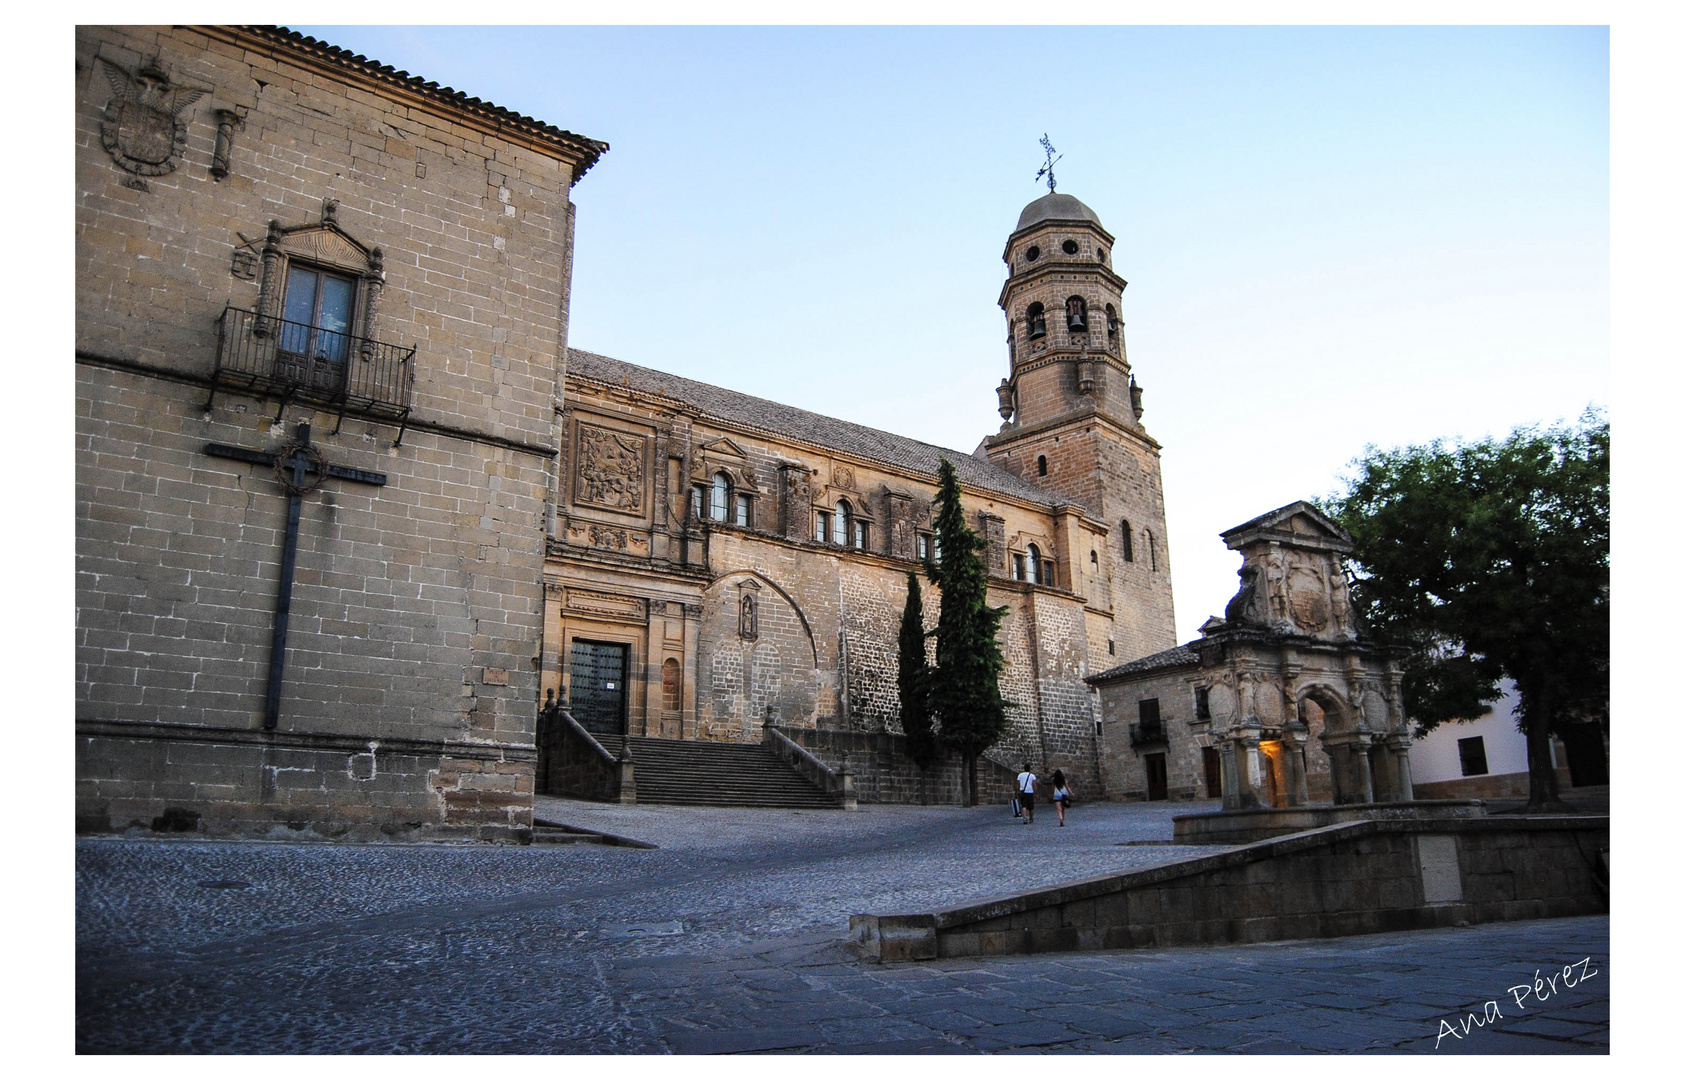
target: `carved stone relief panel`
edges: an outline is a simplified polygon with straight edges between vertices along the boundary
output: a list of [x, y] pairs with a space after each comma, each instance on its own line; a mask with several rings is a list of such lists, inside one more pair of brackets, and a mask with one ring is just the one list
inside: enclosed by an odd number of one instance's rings
[[780, 466], [781, 485], [779, 515], [781, 533], [790, 539], [805, 540], [811, 538], [812, 516], [810, 509], [812, 495], [811, 486], [812, 474], [805, 466], [794, 463], [786, 463]]
[[581, 421], [576, 424], [574, 500], [576, 504], [622, 513], [642, 515], [645, 505], [647, 441], [645, 436], [612, 430]]
[[137, 176], [161, 176], [174, 170], [187, 142], [188, 121], [182, 114], [209, 90], [172, 83], [168, 74], [157, 59], [148, 60], [133, 72], [102, 57], [99, 61], [112, 95], [105, 106], [101, 129], [102, 145], [119, 167]]
[[570, 521], [566, 530], [566, 541], [573, 545], [629, 554], [647, 558], [650, 548], [649, 534], [641, 530], [586, 522]]
[[565, 590], [564, 606], [568, 612], [620, 621], [641, 623], [645, 621], [645, 600], [638, 598], [570, 587]]

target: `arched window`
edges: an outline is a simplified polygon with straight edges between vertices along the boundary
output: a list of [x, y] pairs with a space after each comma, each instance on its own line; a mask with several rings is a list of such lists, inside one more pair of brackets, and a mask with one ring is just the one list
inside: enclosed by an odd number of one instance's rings
[[854, 520], [853, 509], [847, 499], [840, 499], [836, 505], [836, 512], [833, 518], [833, 532], [830, 542], [842, 546], [846, 546], [853, 531]]
[[1067, 329], [1072, 332], [1086, 332], [1086, 301], [1080, 296], [1070, 296], [1066, 302]]
[[1109, 342], [1115, 342], [1119, 332], [1119, 322], [1116, 310], [1113, 305], [1107, 304], [1105, 308], [1107, 337]]
[[1037, 583], [1042, 583], [1042, 567], [1039, 549], [1033, 542], [1027, 549], [1027, 579]]
[[1046, 455], [1038, 455], [1037, 462], [1038, 476], [1046, 476], [1048, 473], [1048, 465]]
[[1126, 562], [1133, 562], [1134, 558], [1132, 534], [1132, 528], [1129, 521], [1125, 518], [1120, 525], [1120, 532], [1122, 543], [1123, 557]]
[[1039, 301], [1030, 305], [1026, 311], [1027, 337], [1032, 340], [1045, 337], [1046, 333], [1046, 320], [1044, 307]]
[[727, 473], [719, 472], [714, 475], [711, 483], [709, 505], [709, 517], [722, 522], [728, 520], [728, 508], [730, 504], [730, 481]]

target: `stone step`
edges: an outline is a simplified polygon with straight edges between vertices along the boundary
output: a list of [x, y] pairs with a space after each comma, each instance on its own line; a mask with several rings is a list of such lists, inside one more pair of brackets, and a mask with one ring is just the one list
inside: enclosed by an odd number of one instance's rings
[[764, 746], [757, 744], [642, 738], [616, 739], [615, 753], [629, 743], [638, 789], [638, 801], [664, 805], [835, 809], [841, 800], [821, 790]]

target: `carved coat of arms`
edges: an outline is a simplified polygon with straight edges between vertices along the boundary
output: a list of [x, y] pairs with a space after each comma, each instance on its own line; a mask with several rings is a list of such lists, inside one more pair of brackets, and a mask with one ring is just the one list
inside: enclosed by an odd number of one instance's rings
[[167, 74], [156, 60], [145, 63], [132, 73], [106, 60], [102, 64], [113, 95], [107, 104], [101, 128], [102, 145], [120, 167], [141, 176], [157, 176], [173, 171], [187, 139], [187, 122], [180, 114], [209, 91], [171, 84]]

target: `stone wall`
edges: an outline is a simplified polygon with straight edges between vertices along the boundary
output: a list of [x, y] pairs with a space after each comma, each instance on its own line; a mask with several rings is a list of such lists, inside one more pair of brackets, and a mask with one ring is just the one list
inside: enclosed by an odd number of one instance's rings
[[[79, 821], [122, 828], [179, 810], [213, 833], [317, 822], [319, 828], [517, 837], [530, 825], [546, 506], [553, 489], [553, 414], [562, 368], [571, 184], [586, 147], [547, 148], [482, 118], [292, 39], [256, 31], [79, 27], [77, 35], [77, 685]], [[359, 279], [354, 331], [409, 348], [414, 410], [402, 439], [395, 424], [211, 388], [222, 309], [258, 307], [269, 221], [383, 252], [384, 282]], [[208, 442], [272, 453], [304, 422], [326, 463], [385, 475], [383, 487], [329, 477], [302, 498], [286, 670], [277, 730], [261, 727], [288, 501], [270, 467], [205, 454]], [[186, 135], [168, 170], [139, 176], [107, 151], [122, 94], [142, 94], [140, 75], [158, 65], [178, 89], [204, 91], [179, 113]], [[226, 175], [213, 171], [222, 115], [235, 116]], [[372, 744], [373, 775], [345, 763]]]
[[[845, 755], [853, 771], [857, 801], [864, 803], [891, 803], [921, 805], [963, 805], [963, 763], [957, 754], [942, 754], [929, 770], [921, 770], [906, 753], [905, 736], [894, 732], [779, 728], [836, 772]], [[989, 757], [1000, 755], [991, 750], [978, 761], [978, 804], [1006, 805], [1013, 796], [1017, 770]]]
[[[1204, 771], [1203, 747], [1209, 744], [1210, 721], [1196, 721], [1192, 683], [1199, 673], [1197, 666], [1155, 672], [1124, 683], [1102, 687], [1099, 694], [1103, 722], [1100, 752], [1109, 798], [1144, 801], [1148, 796], [1145, 754], [1162, 752], [1165, 756], [1169, 800], [1186, 801], [1210, 798]], [[1130, 725], [1139, 722], [1139, 702], [1156, 698], [1166, 740], [1163, 745], [1131, 746]]]
[[1260, 842], [1230, 852], [1065, 885], [938, 913], [852, 916], [853, 939], [872, 959], [895, 960], [1092, 949], [1155, 948], [1336, 936], [1514, 920], [1573, 916], [1608, 911], [1607, 852], [1609, 818], [1591, 816], [1443, 821], [1363, 821]]

